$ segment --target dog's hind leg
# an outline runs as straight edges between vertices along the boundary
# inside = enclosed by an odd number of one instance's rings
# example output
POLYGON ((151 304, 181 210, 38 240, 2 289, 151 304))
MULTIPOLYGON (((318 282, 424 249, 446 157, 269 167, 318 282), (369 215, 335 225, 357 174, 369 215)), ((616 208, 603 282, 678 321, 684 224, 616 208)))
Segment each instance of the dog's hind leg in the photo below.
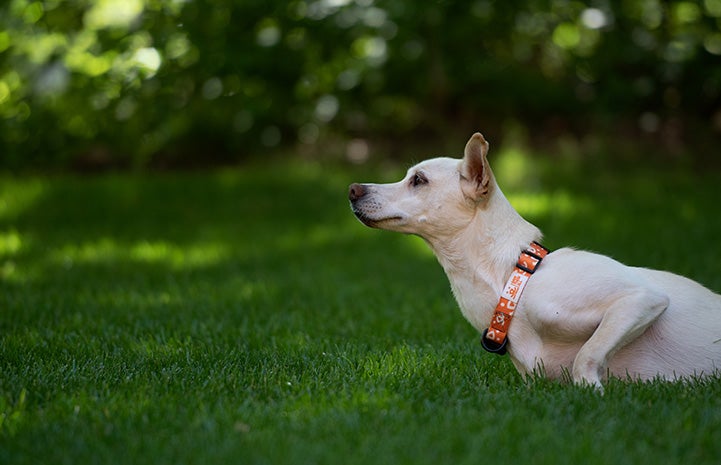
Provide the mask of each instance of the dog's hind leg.
POLYGON ((606 366, 610 358, 620 349, 638 337, 665 311, 669 304, 669 299, 666 295, 647 288, 637 288, 627 292, 624 296, 615 300, 611 305, 607 307, 596 330, 579 351, 575 358, 572 371, 574 382, 581 384, 585 383, 590 384, 602 389, 601 380, 605 374, 606 366))

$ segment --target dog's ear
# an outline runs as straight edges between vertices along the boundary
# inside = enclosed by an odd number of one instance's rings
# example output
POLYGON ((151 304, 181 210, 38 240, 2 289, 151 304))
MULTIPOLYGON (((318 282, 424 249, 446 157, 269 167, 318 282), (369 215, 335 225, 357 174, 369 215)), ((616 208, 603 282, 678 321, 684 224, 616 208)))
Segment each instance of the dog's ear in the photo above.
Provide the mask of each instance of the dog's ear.
POLYGON ((490 190, 492 177, 489 164, 486 156, 488 151, 489 145, 481 133, 474 133, 466 145, 463 159, 460 171, 462 188, 465 195, 475 201, 479 201, 486 197, 490 190))

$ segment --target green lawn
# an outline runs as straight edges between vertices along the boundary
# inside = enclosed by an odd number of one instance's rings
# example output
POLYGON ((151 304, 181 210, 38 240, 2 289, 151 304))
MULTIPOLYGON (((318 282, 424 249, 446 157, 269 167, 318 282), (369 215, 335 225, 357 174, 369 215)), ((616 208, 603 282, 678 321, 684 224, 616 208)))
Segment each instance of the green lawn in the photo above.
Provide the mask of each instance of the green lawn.
MULTIPOLYGON (((604 397, 590 389, 538 379, 524 382, 507 359, 483 353, 474 330, 461 318, 442 270, 420 239, 367 229, 354 220, 347 205, 346 188, 351 181, 391 180, 403 172, 275 162, 210 173, 0 178, 0 463, 7 464, 398 464, 661 464, 666 463, 717 464, 721 455, 721 378, 685 384, 609 382, 604 397)), ((573 245, 609 254, 630 264, 670 269, 721 291, 719 193, 721 174, 629 169, 557 169, 509 151, 495 159, 498 177, 515 207, 545 230, 549 247, 573 245)))

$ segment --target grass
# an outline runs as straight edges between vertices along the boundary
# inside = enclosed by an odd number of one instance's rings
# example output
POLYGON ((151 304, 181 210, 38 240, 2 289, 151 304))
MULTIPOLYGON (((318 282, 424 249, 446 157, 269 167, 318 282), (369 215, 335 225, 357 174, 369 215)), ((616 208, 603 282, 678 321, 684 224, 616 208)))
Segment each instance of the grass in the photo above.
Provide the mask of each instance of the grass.
MULTIPOLYGON (((209 463, 295 464, 511 463, 560 464, 717 463, 721 452, 721 378, 680 383, 610 381, 603 397, 586 388, 539 379, 523 381, 506 359, 483 353, 474 330, 461 317, 441 269, 419 239, 366 229, 351 218, 345 192, 350 181, 392 179, 399 171, 350 170, 300 163, 274 164, 198 174, 29 177, 0 179, 0 463, 204 464, 209 463)), ((560 171, 514 151, 496 159, 497 173, 514 205, 545 230, 549 246, 575 245, 600 251, 632 264, 673 270, 721 291, 717 239, 721 234, 717 200, 721 174, 611 169, 560 171)))

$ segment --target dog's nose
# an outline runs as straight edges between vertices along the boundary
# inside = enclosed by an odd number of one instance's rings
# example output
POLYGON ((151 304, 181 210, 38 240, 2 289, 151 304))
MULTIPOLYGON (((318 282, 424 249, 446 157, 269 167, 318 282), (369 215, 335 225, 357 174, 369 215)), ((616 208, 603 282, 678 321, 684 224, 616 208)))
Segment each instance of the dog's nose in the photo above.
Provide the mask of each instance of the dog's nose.
POLYGON ((362 184, 354 183, 350 185, 349 190, 349 199, 350 201, 354 201, 364 196, 365 194, 365 189, 362 184))

